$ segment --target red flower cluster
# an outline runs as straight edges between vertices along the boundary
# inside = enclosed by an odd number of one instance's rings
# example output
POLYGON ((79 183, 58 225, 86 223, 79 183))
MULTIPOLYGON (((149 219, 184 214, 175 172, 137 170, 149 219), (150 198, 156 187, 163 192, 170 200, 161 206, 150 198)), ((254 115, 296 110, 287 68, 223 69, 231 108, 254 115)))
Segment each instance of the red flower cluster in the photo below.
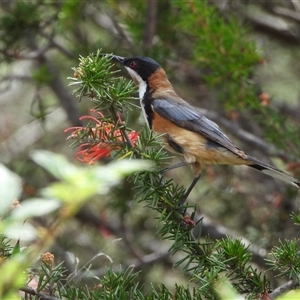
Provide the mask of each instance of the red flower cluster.
MULTIPOLYGON (((95 127, 91 128, 91 134, 84 137, 88 139, 90 138, 92 142, 85 142, 80 145, 76 154, 77 159, 83 162, 87 163, 92 164, 96 161, 104 157, 110 157, 111 151, 115 150, 120 149, 121 145, 120 144, 125 142, 122 134, 120 130, 115 128, 114 124, 107 122, 98 120, 98 119, 92 116, 84 116, 79 119, 82 120, 86 119, 95 122, 95 127), (99 140, 101 142, 95 142, 99 140)), ((64 131, 67 132, 73 130, 72 135, 71 133, 70 138, 80 138, 82 134, 86 132, 86 129, 82 127, 70 127, 64 131)), ((134 131, 129 131, 128 136, 131 141, 133 145, 136 145, 139 135, 140 134, 134 131)), ((96 113, 102 117, 103 117, 103 113, 92 110, 90 111, 96 113)))

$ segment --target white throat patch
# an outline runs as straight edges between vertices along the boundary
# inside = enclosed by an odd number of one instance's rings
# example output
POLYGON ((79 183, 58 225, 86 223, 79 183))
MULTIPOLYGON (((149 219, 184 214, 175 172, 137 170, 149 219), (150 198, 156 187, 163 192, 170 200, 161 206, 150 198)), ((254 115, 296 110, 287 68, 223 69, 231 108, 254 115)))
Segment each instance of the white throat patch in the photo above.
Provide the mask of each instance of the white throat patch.
POLYGON ((140 103, 143 114, 145 121, 149 128, 149 125, 147 115, 145 111, 144 102, 143 104, 143 99, 147 89, 147 84, 136 72, 131 69, 127 67, 126 68, 127 70, 130 75, 134 81, 138 82, 139 86, 139 93, 140 103))
POLYGON ((139 95, 140 99, 143 99, 145 93, 147 88, 147 84, 146 83, 136 72, 131 69, 127 67, 126 68, 127 70, 130 75, 134 80, 138 82, 139 86, 139 95))

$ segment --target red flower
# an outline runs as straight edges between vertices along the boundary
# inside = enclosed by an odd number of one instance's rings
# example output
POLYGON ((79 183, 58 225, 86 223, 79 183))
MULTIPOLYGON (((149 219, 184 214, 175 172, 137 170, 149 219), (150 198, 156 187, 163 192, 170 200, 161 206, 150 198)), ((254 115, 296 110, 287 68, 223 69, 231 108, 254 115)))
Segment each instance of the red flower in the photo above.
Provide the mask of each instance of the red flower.
MULTIPOLYGON (((87 163, 92 164, 96 161, 104 157, 110 157, 111 151, 119 149, 125 142, 123 135, 119 129, 115 129, 115 125, 111 123, 105 121, 101 121, 96 118, 92 116, 83 116, 79 120, 87 119, 96 123, 95 127, 89 128, 90 132, 89 133, 87 128, 79 127, 72 127, 65 130, 65 132, 72 130, 74 130, 72 134, 68 137, 78 139, 82 138, 89 141, 83 143, 80 145, 76 154, 77 159, 83 162, 87 163)), ((128 133, 128 136, 131 141, 133 145, 136 145, 139 135, 136 131, 132 131, 128 133)), ((91 112, 95 112, 103 118, 103 114, 92 109, 91 112)))

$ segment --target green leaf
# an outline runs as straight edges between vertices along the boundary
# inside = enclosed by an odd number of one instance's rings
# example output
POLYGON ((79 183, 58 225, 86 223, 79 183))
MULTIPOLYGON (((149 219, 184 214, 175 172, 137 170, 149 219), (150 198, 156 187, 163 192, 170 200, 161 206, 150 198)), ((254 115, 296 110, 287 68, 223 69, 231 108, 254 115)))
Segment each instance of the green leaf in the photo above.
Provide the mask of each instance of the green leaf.
POLYGON ((278 296, 278 300, 295 300, 300 299, 300 291, 298 290, 293 290, 291 291, 290 291, 279 297, 278 296))
POLYGON ((19 198, 22 191, 22 185, 21 178, 17 175, 5 167, 4 165, 0 164, 0 179, 1 177, 0 184, 0 213, 1 215, 5 214, 8 210, 13 201, 14 200, 19 198))
POLYGON ((76 166, 68 162, 66 158, 63 156, 49 151, 43 150, 37 150, 32 152, 31 157, 35 162, 44 168, 55 177, 58 179, 65 180, 69 179, 77 170, 76 166))
POLYGON ((54 198, 63 200, 65 202, 70 202, 70 201, 79 203, 97 194, 103 195, 107 193, 112 186, 118 184, 123 177, 130 174, 135 171, 143 170, 148 168, 152 165, 148 162, 139 160, 122 160, 111 163, 106 166, 88 166, 84 168, 77 168, 72 177, 71 176, 67 182, 57 182, 46 188, 42 192, 44 197, 54 198))
POLYGON ((124 160, 126 159, 115 162, 113 162, 106 166, 99 168, 96 169, 94 174, 98 180, 113 184, 118 181, 125 176, 137 171, 148 170, 150 169, 152 165, 149 161, 137 160, 124 160))
POLYGON ((21 251, 20 242, 19 238, 12 250, 11 255, 12 256, 19 254, 21 251))
POLYGON ((24 224, 12 224, 6 225, 8 224, 2 224, 2 226, 0 226, 1 232, 2 230, 3 225, 5 228, 3 231, 6 237, 17 240, 19 239, 23 241, 30 241, 35 239, 37 235, 37 231, 36 230, 31 224, 26 223, 24 224))
POLYGON ((217 290, 221 300, 231 299, 234 300, 234 299, 238 300, 243 298, 239 295, 237 293, 232 286, 229 281, 228 281, 223 278, 218 281, 216 285, 216 290, 217 290))
POLYGON ((50 186, 42 190, 42 195, 47 198, 56 198, 66 203, 71 203, 72 201, 74 205, 79 205, 79 203, 88 199, 97 193, 98 185, 101 186, 103 185, 101 183, 89 182, 87 180, 79 182, 73 184, 71 183, 60 182, 54 183, 50 186))
POLYGON ((24 252, 19 252, 21 253, 16 254, 9 259, 2 261, 0 268, 0 273, 6 276, 1 276, 0 285, 0 300, 14 300, 21 299, 20 296, 15 293, 21 286, 25 286, 25 284, 28 279, 26 275, 26 270, 31 262, 29 258, 28 251, 26 255, 24 252))
POLYGON ((23 220, 30 217, 35 217, 45 215, 59 208, 60 207, 60 203, 56 200, 50 199, 48 200, 36 198, 37 199, 32 199, 22 202, 21 206, 13 210, 10 216, 10 220, 14 221, 23 220))

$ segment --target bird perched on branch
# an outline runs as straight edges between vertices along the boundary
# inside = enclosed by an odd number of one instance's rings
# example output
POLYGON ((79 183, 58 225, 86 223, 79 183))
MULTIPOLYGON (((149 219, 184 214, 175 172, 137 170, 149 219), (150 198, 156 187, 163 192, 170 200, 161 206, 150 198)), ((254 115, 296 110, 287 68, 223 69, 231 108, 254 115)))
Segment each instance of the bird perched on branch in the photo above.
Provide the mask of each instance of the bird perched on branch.
POLYGON ((225 135, 218 125, 197 111, 183 99, 177 95, 164 70, 155 60, 147 57, 138 57, 126 58, 114 55, 109 55, 114 60, 123 64, 131 76, 134 81, 139 87, 139 95, 144 116, 149 128, 158 133, 163 135, 164 141, 168 150, 183 157, 184 162, 176 166, 191 165, 194 172, 195 177, 191 185, 187 190, 184 202, 192 189, 199 179, 203 167, 210 164, 245 165, 255 169, 263 173, 282 180, 300 189, 300 181, 294 178, 290 175, 249 155, 235 146, 231 140, 225 135))

